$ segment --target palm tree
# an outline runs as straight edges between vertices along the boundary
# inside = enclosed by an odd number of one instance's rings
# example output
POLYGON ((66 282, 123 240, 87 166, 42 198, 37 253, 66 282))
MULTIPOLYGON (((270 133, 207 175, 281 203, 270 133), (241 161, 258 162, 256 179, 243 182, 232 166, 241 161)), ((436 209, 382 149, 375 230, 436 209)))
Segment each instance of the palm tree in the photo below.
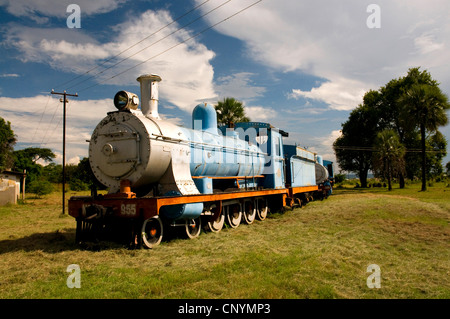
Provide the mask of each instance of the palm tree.
POLYGON ((402 105, 402 116, 406 117, 412 125, 419 127, 421 136, 422 173, 422 191, 426 191, 426 131, 432 132, 436 131, 439 126, 445 126, 448 122, 446 110, 450 109, 450 105, 447 97, 440 89, 437 85, 419 84, 415 84, 403 93, 399 100, 400 105, 402 105))
POLYGON ((245 112, 244 110, 243 103, 233 98, 224 98, 223 101, 219 101, 215 108, 217 112, 217 118, 218 124, 224 124, 230 128, 234 127, 234 123, 241 122, 248 122, 251 120, 245 116, 245 112))
POLYGON ((405 163, 404 161, 405 147, 401 144, 399 136, 393 131, 395 130, 387 129, 378 133, 375 142, 374 148, 375 148, 373 164, 375 170, 381 171, 388 180, 388 190, 392 191, 392 177, 396 174, 404 172, 405 163))

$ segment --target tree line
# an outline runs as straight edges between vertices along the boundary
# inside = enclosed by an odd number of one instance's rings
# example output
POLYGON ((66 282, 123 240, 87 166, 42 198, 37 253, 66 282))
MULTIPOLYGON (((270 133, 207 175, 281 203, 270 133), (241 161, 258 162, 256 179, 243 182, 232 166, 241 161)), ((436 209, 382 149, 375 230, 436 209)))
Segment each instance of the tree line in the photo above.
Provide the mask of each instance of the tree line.
MULTIPOLYGON (((365 93, 362 104, 352 111, 347 121, 342 124, 342 134, 333 144, 338 164, 342 170, 356 172, 360 180, 361 187, 367 187, 367 178, 369 171, 373 171, 375 176, 388 180, 389 189, 392 189, 392 179, 397 177, 401 188, 405 188, 405 179, 412 180, 420 176, 422 183, 422 190, 426 190, 427 179, 439 176, 443 173, 442 160, 446 155, 447 142, 442 133, 437 129, 441 126, 445 126, 448 122, 446 111, 450 109, 448 98, 441 90, 437 81, 433 79, 428 71, 422 71, 418 68, 410 68, 406 76, 391 80, 385 85, 376 90, 371 90, 365 93)), ((447 163, 447 172, 450 168, 450 163, 447 163)))
MULTIPOLYGON (((0 117, 0 171, 6 170, 10 170, 18 172, 26 172, 26 191, 40 195, 51 193, 54 189, 53 184, 62 184, 62 165, 53 163, 56 156, 50 148, 38 148, 32 147, 19 150, 14 150, 17 139, 11 127, 11 123, 0 117)), ((77 191, 82 190, 89 190, 94 184, 98 187, 102 187, 93 176, 92 171, 90 167, 88 158, 84 158, 76 165, 66 165, 66 178, 71 190, 77 191)))

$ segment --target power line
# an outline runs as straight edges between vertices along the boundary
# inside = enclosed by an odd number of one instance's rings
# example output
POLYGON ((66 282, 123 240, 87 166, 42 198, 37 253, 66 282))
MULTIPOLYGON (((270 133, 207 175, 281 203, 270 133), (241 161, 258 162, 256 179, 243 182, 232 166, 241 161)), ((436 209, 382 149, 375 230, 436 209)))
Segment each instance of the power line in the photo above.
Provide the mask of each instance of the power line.
POLYGON ((32 138, 32 142, 33 142, 36 136, 38 129, 39 128, 42 121, 44 115, 46 111, 48 105, 51 98, 51 93, 48 97, 47 101, 45 105, 43 113, 41 115, 38 125, 37 124, 36 129, 32 138))
MULTIPOLYGON (((96 86, 102 84, 147 62, 163 54, 188 41, 197 37, 205 32, 230 19, 256 5, 263 0, 259 0, 253 3, 211 26, 206 28, 183 41, 133 66, 103 81, 82 89, 81 91, 87 90, 96 86)), ((91 72, 134 47, 154 35, 191 13, 211 0, 207 0, 177 18, 173 21, 146 37, 97 66, 89 70, 83 74, 63 83, 66 84, 82 77, 91 72)), ((233 0, 229 0, 212 9, 201 16, 202 17, 197 18, 158 41, 162 40, 197 21, 233 0)), ((49 124, 44 134, 41 143, 41 147, 48 142, 44 142, 47 137, 50 127, 54 120, 58 108, 56 107, 49 124)), ((155 44, 154 42, 152 44, 115 64, 115 66, 135 55, 141 52, 145 49, 155 44)), ((76 85, 83 83, 89 79, 98 75, 113 67, 109 67, 101 72, 70 87, 71 88, 76 85)), ((52 132, 49 137, 51 137, 59 126, 61 124, 62 118, 61 118, 52 132)), ((41 116, 42 118, 47 108, 48 102, 45 107, 44 112, 41 116)))
MULTIPOLYGON (((82 74, 75 77, 61 84, 54 86, 57 87, 62 86, 72 82, 86 75, 95 70, 134 47, 151 37, 155 35, 171 25, 181 19, 185 17, 199 8, 211 0, 207 0, 181 15, 172 21, 151 34, 147 36, 131 46, 115 55, 98 65, 82 74)), ((43 117, 45 113, 51 97, 51 93, 44 107, 43 113, 42 113, 31 142, 33 144, 38 130, 39 130, 43 117)), ((46 144, 44 140, 48 132, 50 126, 49 124, 46 131, 43 136, 42 142, 40 143, 42 148, 42 144, 46 144)), ((56 113, 57 107, 56 107, 55 111, 52 116, 51 123, 52 123, 56 113)), ((60 121, 55 129, 59 127, 60 121)), ((78 83, 83 83, 83 81, 78 83)), ((72 88, 73 86, 69 87, 72 88)))
POLYGON ((167 49, 129 68, 105 80, 90 86, 80 89, 79 92, 87 90, 97 86, 104 83, 133 69, 169 51, 190 40, 195 38, 209 30, 226 21, 232 18, 254 6, 264 0, 259 0, 242 9, 222 20, 206 28, 190 37, 167 49))
MULTIPOLYGON (((89 77, 84 80, 77 83, 69 87, 68 89, 72 88, 76 86, 85 82, 90 79, 95 78, 100 75, 118 65, 128 60, 132 57, 135 56, 143 51, 168 38, 179 31, 182 30, 198 21, 213 12, 222 7, 228 3, 232 1, 233 0, 228 0, 223 3, 215 7, 209 11, 197 18, 179 28, 160 39, 143 48, 138 51, 119 61, 114 64, 111 65, 99 72, 89 77)), ((133 45, 134 46, 138 44, 133 45)))
MULTIPOLYGON (((44 141, 47 136, 48 133, 51 125, 52 124, 57 112, 59 103, 55 104, 55 109, 53 113, 52 117, 49 124, 47 126, 45 133, 44 132, 40 145, 41 143, 41 148, 43 143, 44 145, 44 141)), ((56 127, 52 133, 53 134, 56 129, 56 127)), ((57 126, 59 126, 59 122, 57 126)), ((58 100, 57 102, 59 102, 58 100)))
MULTIPOLYGON (((113 56, 100 64, 80 75, 72 79, 61 84, 59 85, 61 86, 65 85, 78 79, 84 76, 97 69, 103 65, 114 59, 146 40, 160 32, 174 23, 188 15, 210 1, 211 0, 206 0, 192 9, 183 14, 172 21, 151 34, 142 39, 129 47, 126 49, 113 56)), ((70 88, 74 86, 69 87, 70 88)), ((92 77, 88 78, 89 79, 92 77)), ((79 83, 75 84, 76 85, 79 83)))
MULTIPOLYGON (((357 151, 379 152, 376 148, 372 147, 354 146, 334 146, 334 149, 337 150, 357 151)), ((416 149, 412 148, 410 149, 406 149, 405 152, 415 153, 419 153, 423 151, 420 149, 416 149)), ((447 151, 445 150, 425 150, 425 152, 430 153, 443 153, 447 151)))

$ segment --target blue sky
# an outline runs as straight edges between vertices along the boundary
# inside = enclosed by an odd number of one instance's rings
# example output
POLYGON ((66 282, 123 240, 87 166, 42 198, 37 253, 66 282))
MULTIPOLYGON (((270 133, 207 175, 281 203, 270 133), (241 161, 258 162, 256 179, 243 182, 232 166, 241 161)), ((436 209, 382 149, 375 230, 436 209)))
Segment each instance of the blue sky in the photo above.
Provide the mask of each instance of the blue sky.
MULTIPOLYGON (((88 155, 88 140, 96 125, 108 112, 114 110, 112 99, 117 91, 124 89, 139 94, 138 76, 147 73, 158 73, 163 79, 160 85, 160 114, 166 119, 185 126, 191 126, 191 111, 199 102, 215 103, 225 97, 234 97, 244 102, 247 113, 253 121, 268 122, 290 133, 289 143, 295 142, 332 160, 334 156, 331 146, 351 111, 361 103, 363 94, 370 89, 377 89, 392 79, 404 76, 409 68, 418 66, 429 71, 445 93, 450 94, 450 24, 448 20, 450 4, 447 0, 418 1, 394 0, 341 0, 298 1, 292 0, 183 0, 173 1, 151 0, 67 0, 0 0, 0 116, 11 122, 18 139, 16 149, 33 146, 51 148, 58 156, 57 162, 61 162, 62 138, 62 106, 58 97, 49 95, 51 89, 79 94, 79 98, 70 98, 67 119, 67 159, 73 163, 88 155), (66 8, 72 2, 80 6, 81 28, 68 28, 66 8), (380 9, 380 28, 369 28, 366 21, 372 13, 366 9, 374 2, 380 9), (178 20, 174 20, 198 6, 196 10, 178 20), (237 16, 233 14, 255 3, 237 16), (233 17, 209 29, 229 16, 233 17)), ((440 129, 450 142, 450 130, 448 126, 440 129)))

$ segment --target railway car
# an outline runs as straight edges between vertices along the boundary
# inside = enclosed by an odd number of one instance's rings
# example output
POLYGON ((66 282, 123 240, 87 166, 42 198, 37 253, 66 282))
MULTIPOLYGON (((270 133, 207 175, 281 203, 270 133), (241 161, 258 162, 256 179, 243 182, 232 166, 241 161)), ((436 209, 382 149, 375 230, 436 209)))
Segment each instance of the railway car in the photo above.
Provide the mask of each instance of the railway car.
POLYGON ((301 206, 316 197, 321 198, 328 196, 331 188, 324 186, 331 177, 320 156, 294 145, 284 145, 283 139, 288 133, 267 123, 256 122, 238 123, 232 128, 218 127, 216 111, 212 105, 204 103, 195 106, 192 115, 192 129, 175 125, 161 118, 158 112, 158 87, 161 77, 152 74, 139 76, 141 100, 135 93, 120 91, 114 96, 114 104, 117 110, 109 113, 96 127, 89 142, 89 160, 92 171, 98 181, 108 188, 108 195, 97 195, 95 191, 87 197, 71 197, 69 201, 69 213, 77 221, 76 238, 77 243, 110 234, 114 237, 124 236, 131 246, 152 248, 160 243, 165 233, 176 229, 188 238, 196 238, 203 229, 218 233, 226 224, 235 229, 242 223, 251 224, 257 219, 264 220, 269 211, 286 207, 301 206))

